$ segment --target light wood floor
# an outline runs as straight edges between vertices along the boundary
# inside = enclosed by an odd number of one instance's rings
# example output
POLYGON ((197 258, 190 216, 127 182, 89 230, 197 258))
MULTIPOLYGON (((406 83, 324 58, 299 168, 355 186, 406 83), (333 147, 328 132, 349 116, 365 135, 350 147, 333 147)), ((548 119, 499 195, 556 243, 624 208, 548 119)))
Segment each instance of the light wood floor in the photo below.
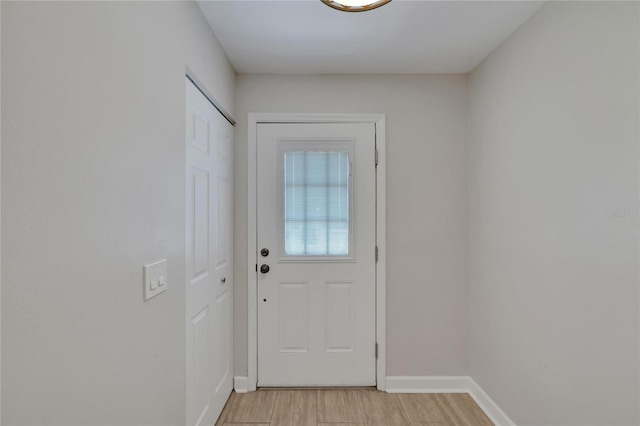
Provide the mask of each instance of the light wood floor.
POLYGON ((421 425, 425 426, 448 425, 481 426, 493 424, 475 402, 468 394, 394 394, 377 391, 373 389, 325 389, 321 390, 262 390, 241 394, 232 393, 218 421, 215 426, 381 426, 394 426, 421 425))

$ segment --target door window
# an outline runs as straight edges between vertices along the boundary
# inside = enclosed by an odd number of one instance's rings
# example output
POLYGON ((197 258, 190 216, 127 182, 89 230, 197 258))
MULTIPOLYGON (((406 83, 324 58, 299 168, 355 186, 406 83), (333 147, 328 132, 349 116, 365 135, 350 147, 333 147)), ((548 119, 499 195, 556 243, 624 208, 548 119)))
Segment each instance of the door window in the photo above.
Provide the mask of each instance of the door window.
POLYGON ((283 243, 281 253, 281 260, 317 260, 342 258, 347 259, 352 258, 351 205, 351 178, 352 156, 349 144, 332 142, 326 143, 296 143, 288 141, 281 149, 282 173, 281 187, 283 192, 281 199, 283 208, 281 234, 283 243))

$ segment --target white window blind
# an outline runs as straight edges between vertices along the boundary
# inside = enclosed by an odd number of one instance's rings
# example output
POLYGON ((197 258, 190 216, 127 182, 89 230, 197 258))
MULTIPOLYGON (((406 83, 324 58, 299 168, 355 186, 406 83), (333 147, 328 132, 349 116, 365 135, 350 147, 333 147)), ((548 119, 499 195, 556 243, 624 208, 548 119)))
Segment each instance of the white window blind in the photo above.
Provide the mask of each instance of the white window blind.
POLYGON ((284 254, 291 256, 343 256, 349 254, 349 189, 350 167, 348 151, 288 151, 284 153, 285 172, 285 214, 284 223, 285 241, 284 254))

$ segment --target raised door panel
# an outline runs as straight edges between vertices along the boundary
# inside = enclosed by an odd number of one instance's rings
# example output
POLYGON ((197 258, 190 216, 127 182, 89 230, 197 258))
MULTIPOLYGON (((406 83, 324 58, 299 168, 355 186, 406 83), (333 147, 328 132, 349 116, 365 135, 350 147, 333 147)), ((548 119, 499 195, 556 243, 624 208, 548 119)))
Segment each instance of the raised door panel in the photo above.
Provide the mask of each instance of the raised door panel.
POLYGON ((209 306, 207 306, 191 320, 191 352, 193 370, 190 372, 193 376, 192 387, 191 391, 195 398, 193 406, 193 411, 192 415, 195 420, 194 424, 200 424, 202 419, 206 416, 209 407, 212 384, 210 378, 211 369, 210 354, 210 325, 209 306))
POLYGON ((281 353, 292 352, 308 352, 309 316, 309 283, 305 282, 293 283, 287 282, 280 284, 278 301, 279 305, 278 313, 279 331, 279 349, 281 353))
POLYGON ((354 351, 353 342, 354 325, 353 321, 354 315, 353 282, 327 282, 325 285, 325 350, 328 352, 350 352, 354 351))
POLYGON ((229 265, 231 256, 231 222, 232 224, 231 210, 229 206, 232 201, 231 186, 228 178, 218 177, 217 182, 218 207, 217 240, 217 267, 218 269, 229 265))
POLYGON ((220 348, 220 350, 215 352, 213 374, 213 383, 215 387, 215 393, 219 392, 223 390, 225 380, 232 374, 230 370, 231 362, 228 351, 222 349, 226 348, 231 338, 230 333, 230 327, 220 325, 227 325, 230 317, 231 303, 230 291, 226 291, 216 298, 214 313, 215 318, 214 323, 216 326, 214 331, 215 337, 213 344, 214 348, 220 348))
POLYGON ((192 283, 205 276, 209 272, 210 246, 210 235, 209 230, 210 226, 209 203, 209 172, 193 167, 191 169, 192 190, 190 208, 193 216, 191 222, 192 226, 186 231, 191 234, 192 244, 192 262, 190 263, 191 271, 192 283))

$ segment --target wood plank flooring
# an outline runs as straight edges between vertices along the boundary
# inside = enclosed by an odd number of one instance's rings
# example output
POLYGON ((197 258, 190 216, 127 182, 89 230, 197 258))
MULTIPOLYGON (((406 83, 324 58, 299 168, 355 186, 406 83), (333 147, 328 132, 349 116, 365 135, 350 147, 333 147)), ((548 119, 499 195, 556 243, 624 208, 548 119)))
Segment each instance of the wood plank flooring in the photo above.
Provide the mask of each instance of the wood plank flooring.
POLYGON ((373 389, 325 389, 317 390, 284 389, 280 390, 262 390, 241 394, 232 393, 215 426, 439 426, 487 426, 493 424, 471 397, 467 394, 394 394, 377 391, 373 389))

